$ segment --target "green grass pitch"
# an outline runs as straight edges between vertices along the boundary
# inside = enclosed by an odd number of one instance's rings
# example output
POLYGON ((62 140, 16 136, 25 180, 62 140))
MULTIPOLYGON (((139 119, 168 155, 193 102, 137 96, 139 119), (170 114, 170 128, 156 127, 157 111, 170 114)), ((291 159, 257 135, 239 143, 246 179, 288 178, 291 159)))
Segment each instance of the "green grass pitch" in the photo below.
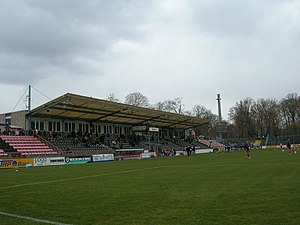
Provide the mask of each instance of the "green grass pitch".
POLYGON ((300 153, 290 156, 287 151, 275 150, 253 150, 251 154, 251 159, 247 159, 244 151, 228 153, 202 154, 189 157, 185 156, 139 160, 127 160, 114 162, 32 168, 15 170, 0 170, 0 225, 20 224, 25 225, 50 224, 97 225, 154 225, 227 224, 231 225, 240 224, 259 225, 300 224, 300 153))

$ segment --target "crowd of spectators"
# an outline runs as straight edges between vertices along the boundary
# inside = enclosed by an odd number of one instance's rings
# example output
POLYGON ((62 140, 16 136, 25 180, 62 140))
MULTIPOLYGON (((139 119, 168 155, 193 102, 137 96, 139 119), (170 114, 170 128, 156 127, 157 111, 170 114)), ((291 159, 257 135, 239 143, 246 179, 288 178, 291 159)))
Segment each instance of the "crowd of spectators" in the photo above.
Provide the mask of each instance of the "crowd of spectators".
POLYGON ((80 146, 85 148, 100 147, 106 146, 115 149, 120 148, 122 149, 124 144, 127 147, 133 147, 135 146, 135 142, 132 137, 129 137, 125 135, 115 136, 107 134, 97 134, 99 133, 94 134, 86 132, 77 131, 73 131, 69 133, 64 133, 64 134, 56 132, 50 132, 38 131, 38 135, 51 142, 64 141, 68 143, 72 143, 73 146, 80 146))
POLYGON ((3 130, 1 128, 0 131, 0 135, 9 135, 18 136, 22 136, 26 135, 26 133, 23 129, 19 128, 11 128, 10 126, 6 126, 3 130))
POLYGON ((173 149, 180 150, 177 147, 183 148, 191 144, 194 140, 190 139, 172 138, 164 138, 160 137, 159 142, 157 142, 156 138, 152 136, 150 138, 150 144, 149 141, 149 137, 137 134, 130 135, 126 135, 122 134, 121 135, 99 134, 93 134, 86 132, 77 131, 73 130, 74 131, 66 133, 60 132, 54 132, 36 129, 32 129, 28 131, 24 131, 23 129, 13 129, 9 126, 6 126, 2 131, 0 128, 0 134, 7 135, 22 135, 39 136, 48 141, 54 144, 58 142, 62 143, 63 142, 71 144, 73 146, 88 148, 94 148, 101 147, 105 146, 114 149, 127 149, 140 147, 144 147, 150 151, 156 151, 160 152, 167 148, 170 153, 169 155, 173 153, 173 149), (181 144, 178 146, 178 140, 181 140, 181 144), (147 143, 147 146, 144 144, 147 143))

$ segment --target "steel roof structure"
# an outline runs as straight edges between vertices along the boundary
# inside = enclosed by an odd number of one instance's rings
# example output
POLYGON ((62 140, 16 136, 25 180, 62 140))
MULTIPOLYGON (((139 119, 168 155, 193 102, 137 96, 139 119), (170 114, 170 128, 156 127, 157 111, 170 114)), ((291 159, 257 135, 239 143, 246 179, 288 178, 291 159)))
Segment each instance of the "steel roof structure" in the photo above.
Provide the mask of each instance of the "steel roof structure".
POLYGON ((158 127, 174 129, 186 129, 198 127, 209 122, 208 120, 189 116, 166 112, 153 109, 146 108, 120 103, 89 97, 68 93, 67 93, 44 104, 31 110, 26 116, 29 118, 33 117, 78 120, 82 120, 94 123, 108 122, 118 124, 125 124, 134 126, 147 125, 153 127, 158 127))

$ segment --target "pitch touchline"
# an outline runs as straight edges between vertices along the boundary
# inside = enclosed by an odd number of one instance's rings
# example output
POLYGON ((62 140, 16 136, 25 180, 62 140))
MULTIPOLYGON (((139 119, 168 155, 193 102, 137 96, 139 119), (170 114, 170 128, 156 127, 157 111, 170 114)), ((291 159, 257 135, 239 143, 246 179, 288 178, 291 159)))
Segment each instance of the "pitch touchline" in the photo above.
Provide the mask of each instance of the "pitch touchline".
POLYGON ((49 224, 58 225, 71 225, 73 224, 69 224, 58 222, 47 220, 40 219, 31 217, 25 216, 14 214, 4 212, 0 211, 0 215, 2 215, 16 218, 20 219, 24 219, 33 221, 38 222, 49 224))
POLYGON ((69 178, 53 180, 49 181, 45 181, 30 183, 28 183, 16 185, 1 187, 0 186, 0 190, 13 188, 29 186, 37 185, 41 184, 45 184, 61 182, 68 181, 85 179, 90 178, 105 176, 112 175, 127 173, 137 172, 144 171, 148 170, 162 168, 167 166, 156 166, 158 167, 153 167, 149 168, 132 170, 122 171, 118 172, 101 174, 93 175, 78 177, 69 178))

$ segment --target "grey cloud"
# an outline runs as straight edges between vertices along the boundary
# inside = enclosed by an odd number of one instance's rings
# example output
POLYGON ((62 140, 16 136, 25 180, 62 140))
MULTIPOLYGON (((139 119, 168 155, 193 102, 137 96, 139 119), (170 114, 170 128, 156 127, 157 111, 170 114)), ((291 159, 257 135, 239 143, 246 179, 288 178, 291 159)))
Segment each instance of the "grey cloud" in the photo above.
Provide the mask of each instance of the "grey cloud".
POLYGON ((13 54, 0 54, 0 73, 1 83, 4 84, 22 84, 22 85, 30 83, 34 83, 38 80, 43 78, 43 75, 39 74, 37 70, 38 66, 39 65, 44 63, 39 58, 25 57, 19 55, 13 54))
POLYGON ((138 29, 144 18, 146 19, 149 8, 145 9, 143 2, 121 0, 119 1, 62 1, 58 0, 38 1, 34 0, 22 1, 9 0, 4 2, 0 10, 0 27, 1 31, 0 42, 1 57, 5 59, 0 63, 2 67, 0 77, 4 77, 4 82, 14 82, 14 77, 24 77, 18 81, 24 80, 31 74, 35 74, 35 80, 42 79, 44 74, 39 74, 49 67, 50 71, 54 67, 57 72, 69 71, 70 74, 101 75, 101 71, 97 71, 88 64, 82 65, 86 62, 94 60, 94 63, 105 61, 107 52, 118 40, 127 39, 137 41, 143 41, 144 37, 140 30, 138 29), (22 73, 18 74, 17 68, 22 68, 22 73), (11 78, 6 78, 9 73, 11 78), (79 63, 79 59, 83 59, 79 63))
POLYGON ((264 17, 265 9, 263 6, 265 1, 251 1, 230 0, 226 1, 220 0, 214 0, 212 1, 194 1, 192 6, 193 12, 191 18, 194 22, 194 29, 204 35, 211 35, 219 37, 236 36, 247 36, 255 34, 257 31, 260 20, 264 17))
POLYGON ((244 97, 284 97, 289 91, 298 92, 299 74, 300 4, 295 1, 269 0, 198 0, 79 0, 1 0, 0 15, 0 79, 3 86, 31 84, 43 86, 44 92, 49 85, 49 91, 55 96, 65 92, 73 91, 89 95, 106 97, 108 93, 114 93, 121 97, 142 88, 142 94, 150 94, 146 97, 163 101, 168 98, 183 97, 188 105, 212 103, 215 108, 215 94, 221 92, 223 100, 232 105, 244 97), (241 87, 246 83, 252 90, 241 87), (189 92, 184 88, 189 86, 189 92))

